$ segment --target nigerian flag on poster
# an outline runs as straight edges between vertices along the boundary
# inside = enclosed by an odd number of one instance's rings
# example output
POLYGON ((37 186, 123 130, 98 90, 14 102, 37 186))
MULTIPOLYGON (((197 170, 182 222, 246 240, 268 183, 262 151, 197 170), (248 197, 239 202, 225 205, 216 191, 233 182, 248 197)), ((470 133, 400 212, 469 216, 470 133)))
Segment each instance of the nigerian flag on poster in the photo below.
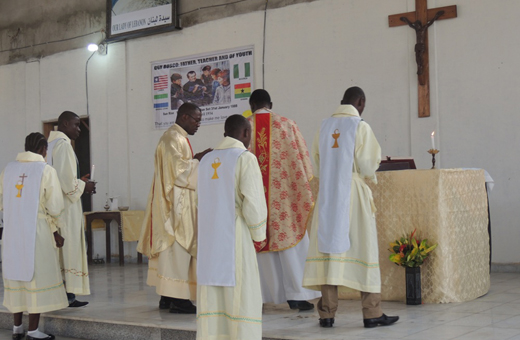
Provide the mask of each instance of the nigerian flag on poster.
POLYGON ((251 76, 250 66, 250 62, 245 62, 247 63, 239 64, 235 64, 233 69, 234 79, 243 78, 247 78, 251 76))
POLYGON ((251 83, 244 83, 242 84, 237 84, 233 87, 235 87, 235 99, 251 97, 251 83))

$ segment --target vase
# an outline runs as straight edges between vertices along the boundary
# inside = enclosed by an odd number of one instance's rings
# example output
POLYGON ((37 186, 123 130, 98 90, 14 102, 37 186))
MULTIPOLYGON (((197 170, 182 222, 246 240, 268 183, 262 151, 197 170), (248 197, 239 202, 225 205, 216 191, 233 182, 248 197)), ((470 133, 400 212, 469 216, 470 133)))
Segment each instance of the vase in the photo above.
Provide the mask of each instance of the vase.
POLYGON ((406 305, 419 305, 422 303, 421 294, 421 278, 420 267, 406 267, 406 305))

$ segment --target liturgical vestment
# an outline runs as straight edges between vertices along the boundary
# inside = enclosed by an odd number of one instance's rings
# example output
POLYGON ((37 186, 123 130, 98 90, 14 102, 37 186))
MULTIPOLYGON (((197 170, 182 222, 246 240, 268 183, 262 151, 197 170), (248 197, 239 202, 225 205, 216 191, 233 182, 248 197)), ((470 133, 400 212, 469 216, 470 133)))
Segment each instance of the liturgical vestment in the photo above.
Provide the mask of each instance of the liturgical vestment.
POLYGON ((62 132, 58 131, 51 131, 48 141, 49 147, 47 158, 49 165, 55 168, 59 179, 62 191, 64 204, 64 211, 61 217, 61 226, 60 233, 66 241, 60 251, 60 260, 62 268, 62 272, 66 285, 67 292, 79 295, 90 295, 89 277, 84 227, 84 220, 82 208, 82 204, 80 199, 84 191, 85 186, 85 182, 79 179, 79 168, 77 159, 71 144, 71 140, 62 132))
POLYGON ((283 303, 288 300, 307 300, 319 297, 320 293, 303 288, 302 283, 305 260, 310 242, 305 229, 314 203, 309 183, 313 177, 311 161, 305 141, 295 122, 279 115, 268 109, 264 108, 256 111, 248 119, 252 126, 252 140, 250 149, 257 156, 261 171, 268 209, 267 238, 265 245, 257 257, 259 265, 263 299, 263 303, 283 303))
MULTIPOLYGON (((235 268, 235 275, 234 286, 221 286, 201 285, 197 286, 197 339, 212 340, 262 340, 262 301, 259 274, 253 241, 259 242, 265 240, 267 211, 260 170, 255 156, 249 152, 243 152, 238 158, 235 169, 234 193, 235 221, 235 238, 227 241, 234 242, 235 248, 234 264, 235 268)), ((215 150, 235 148, 245 149, 243 143, 231 137, 226 137, 215 150)), ((213 169, 208 169, 203 173, 213 174, 213 169)), ((199 206, 201 214, 205 207, 199 206)), ((211 157, 212 153, 208 153, 205 157, 211 157)), ((205 253, 199 251, 200 256, 205 253)), ((219 246, 226 247, 225 243, 219 246)), ((203 174, 202 169, 199 176, 203 174)))
POLYGON ((199 161, 193 158, 193 153, 185 130, 175 123, 162 135, 155 152, 153 181, 149 195, 137 250, 141 253, 149 257, 147 285, 156 287, 157 294, 175 298, 196 300, 196 258, 197 216, 195 199, 199 161))
MULTIPOLYGON (((12 313, 24 312, 33 313, 43 313, 68 307, 68 303, 60 270, 59 257, 53 234, 57 229, 59 215, 63 213, 63 200, 59 181, 54 169, 47 165, 42 164, 43 168, 40 185, 33 200, 37 200, 37 216, 34 221, 36 224, 34 250, 34 266, 32 278, 28 281, 23 281, 6 279, 4 269, 4 306, 12 313)), ((4 245, 12 241, 10 237, 30 237, 27 233, 23 235, 17 223, 8 225, 8 215, 16 212, 14 206, 12 211, 6 209, 8 200, 17 200, 11 196, 17 196, 15 187, 18 178, 8 181, 3 171, 0 175, 0 210, 4 210, 4 226, 3 239, 4 245)), ((22 163, 45 162, 41 155, 30 152, 24 152, 17 155, 16 161, 22 163)), ((22 255, 15 259, 5 253, 5 247, 2 247, 3 254, 2 258, 4 267, 10 261, 16 261, 16 266, 25 266, 22 255)), ((22 196, 30 192, 27 187, 25 192, 22 187, 18 195, 22 196)), ((33 182, 26 180, 23 184, 26 186, 33 182)), ((24 214, 28 212, 21 210, 24 214)))
MULTIPOLYGON (((355 132, 355 139, 350 196, 350 248, 342 253, 323 253, 319 251, 318 238, 319 228, 323 227, 319 223, 319 209, 320 199, 316 201, 317 209, 314 210, 310 235, 310 245, 305 267, 303 286, 315 290, 320 290, 320 285, 337 285, 340 291, 346 287, 364 292, 379 293, 381 288, 377 235, 375 220, 375 208, 370 188, 366 185, 365 180, 370 180, 377 184, 375 172, 379 166, 381 149, 369 125, 365 121, 360 121, 355 132)), ((313 144, 311 153, 315 164, 315 176, 320 178, 320 130, 318 130, 313 144)), ((350 117, 359 117, 357 110, 351 105, 341 105, 332 116, 333 118, 350 117)), ((334 147, 334 136, 330 136, 330 146, 334 147)), ((343 186, 338 190, 346 190, 343 186)), ((342 137, 339 138, 340 148, 342 137)))

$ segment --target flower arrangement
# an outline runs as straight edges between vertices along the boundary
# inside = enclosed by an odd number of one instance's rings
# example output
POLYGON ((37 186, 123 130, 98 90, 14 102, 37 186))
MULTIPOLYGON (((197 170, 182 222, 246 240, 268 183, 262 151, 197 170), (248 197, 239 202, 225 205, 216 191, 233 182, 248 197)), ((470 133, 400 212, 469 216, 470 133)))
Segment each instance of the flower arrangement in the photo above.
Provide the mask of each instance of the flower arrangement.
POLYGON ((411 233, 410 237, 404 236, 394 242, 390 243, 390 247, 389 251, 393 253, 389 257, 390 261, 391 261, 398 265, 406 267, 417 267, 421 266, 432 250, 433 251, 437 246, 437 244, 430 246, 427 239, 419 240, 414 237, 416 230, 411 233))

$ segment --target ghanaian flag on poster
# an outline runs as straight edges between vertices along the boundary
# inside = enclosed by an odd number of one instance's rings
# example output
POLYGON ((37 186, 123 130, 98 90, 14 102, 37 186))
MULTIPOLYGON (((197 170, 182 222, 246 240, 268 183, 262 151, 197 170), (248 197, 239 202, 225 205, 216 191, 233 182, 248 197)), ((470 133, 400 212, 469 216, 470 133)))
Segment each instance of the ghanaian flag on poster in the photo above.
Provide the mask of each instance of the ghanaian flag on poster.
POLYGON ((241 83, 243 84, 238 84, 234 85, 235 91, 235 99, 251 97, 251 83, 241 83))

